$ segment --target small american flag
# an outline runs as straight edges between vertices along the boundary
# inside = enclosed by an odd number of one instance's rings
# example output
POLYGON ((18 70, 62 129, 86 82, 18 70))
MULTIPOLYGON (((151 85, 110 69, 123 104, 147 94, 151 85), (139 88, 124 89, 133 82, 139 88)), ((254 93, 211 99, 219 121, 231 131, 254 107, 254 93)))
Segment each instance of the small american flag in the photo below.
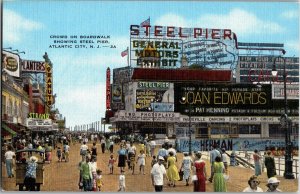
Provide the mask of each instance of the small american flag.
POLYGON ((121 52, 121 56, 123 57, 127 55, 128 55, 128 47, 127 49, 121 52))
POLYGON ((149 18, 141 23, 140 26, 145 26, 150 25, 150 16, 149 18))

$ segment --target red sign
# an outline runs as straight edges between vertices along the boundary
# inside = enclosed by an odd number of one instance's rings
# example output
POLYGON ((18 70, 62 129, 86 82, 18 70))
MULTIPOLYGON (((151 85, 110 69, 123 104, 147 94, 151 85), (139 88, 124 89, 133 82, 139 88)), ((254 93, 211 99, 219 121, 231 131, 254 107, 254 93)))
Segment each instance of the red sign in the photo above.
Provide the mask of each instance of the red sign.
POLYGON ((111 104, 110 106, 111 102, 110 104, 111 100, 111 91, 110 86, 111 88, 110 83, 110 69, 108 66, 106 74, 106 108, 107 110, 111 109, 111 104))

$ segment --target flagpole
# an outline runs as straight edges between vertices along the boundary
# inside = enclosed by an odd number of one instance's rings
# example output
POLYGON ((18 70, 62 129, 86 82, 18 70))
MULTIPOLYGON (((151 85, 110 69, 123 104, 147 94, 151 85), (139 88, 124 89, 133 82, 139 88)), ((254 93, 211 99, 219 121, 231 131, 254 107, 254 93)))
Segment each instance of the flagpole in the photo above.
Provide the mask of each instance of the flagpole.
POLYGON ((129 53, 129 47, 127 47, 127 63, 129 67, 129 55, 130 51, 129 53))

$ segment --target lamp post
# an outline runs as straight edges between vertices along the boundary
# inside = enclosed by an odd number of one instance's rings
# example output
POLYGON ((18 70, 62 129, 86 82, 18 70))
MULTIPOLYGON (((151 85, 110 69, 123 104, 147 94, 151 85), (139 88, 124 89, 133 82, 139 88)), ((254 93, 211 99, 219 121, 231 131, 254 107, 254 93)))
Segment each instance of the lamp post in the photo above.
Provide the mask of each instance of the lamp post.
POLYGON ((191 105, 188 101, 189 100, 185 97, 182 97, 182 101, 185 101, 183 102, 187 101, 189 110, 189 115, 188 113, 189 119, 189 145, 188 143, 189 147, 189 155, 193 154, 192 153, 191 138, 191 105))
POLYGON ((152 139, 154 136, 154 101, 155 100, 151 99, 151 103, 149 109, 150 110, 152 111, 152 139))
MULTIPOLYGON (((293 171, 292 167, 293 163, 292 156, 292 143, 290 138, 291 134, 291 121, 288 117, 288 113, 287 110, 288 106, 287 102, 287 98, 286 81, 287 83, 286 76, 286 61, 284 57, 280 56, 279 56, 274 59, 274 61, 272 71, 272 75, 275 76, 277 75, 276 64, 275 66, 276 60, 277 58, 282 59, 283 59, 283 72, 284 92, 284 113, 285 114, 281 115, 280 122, 282 127, 285 131, 285 141, 286 145, 285 154, 285 166, 284 177, 287 179, 294 179, 293 171)), ((283 54, 285 54, 285 51, 283 51, 283 54)))

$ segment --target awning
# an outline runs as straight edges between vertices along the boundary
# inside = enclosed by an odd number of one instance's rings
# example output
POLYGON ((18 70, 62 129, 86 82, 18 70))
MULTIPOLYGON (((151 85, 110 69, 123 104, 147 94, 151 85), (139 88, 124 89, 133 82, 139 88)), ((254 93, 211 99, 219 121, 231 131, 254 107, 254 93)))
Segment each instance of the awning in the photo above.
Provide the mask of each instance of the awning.
POLYGON ((2 123, 2 129, 3 129, 8 132, 13 136, 16 136, 17 133, 6 125, 7 124, 2 123))

